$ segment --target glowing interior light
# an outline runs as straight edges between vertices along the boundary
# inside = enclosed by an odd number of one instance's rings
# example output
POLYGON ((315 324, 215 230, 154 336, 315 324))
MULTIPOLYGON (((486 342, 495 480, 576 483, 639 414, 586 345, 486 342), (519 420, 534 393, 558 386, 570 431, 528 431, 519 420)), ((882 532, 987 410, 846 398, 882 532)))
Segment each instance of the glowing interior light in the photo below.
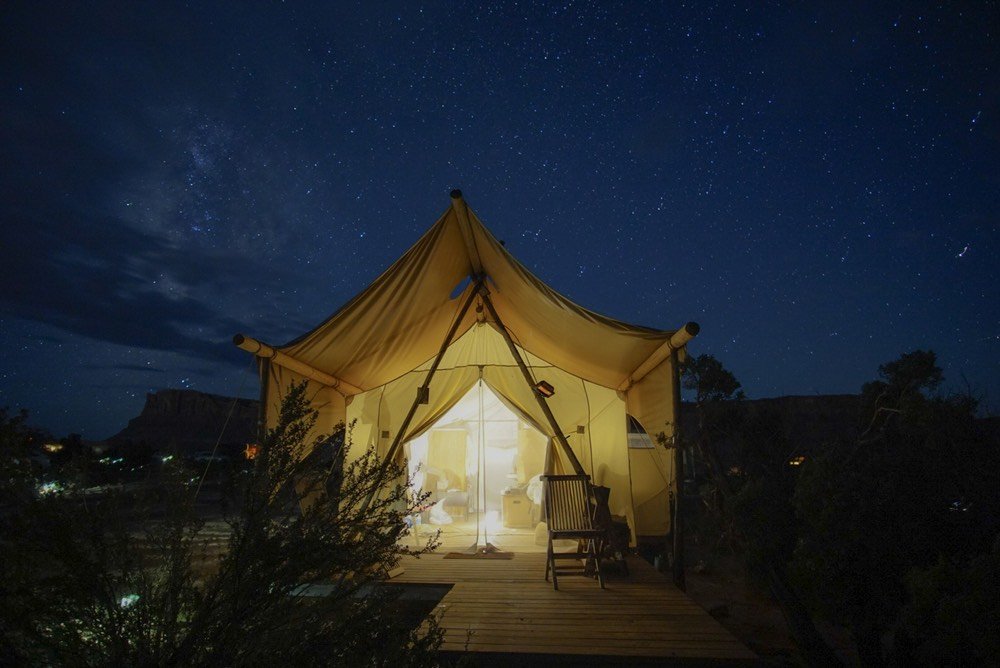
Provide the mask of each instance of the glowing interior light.
POLYGON ((499 512, 495 510, 490 510, 485 513, 485 524, 487 536, 495 536, 497 532, 501 529, 501 525, 500 521, 499 512))

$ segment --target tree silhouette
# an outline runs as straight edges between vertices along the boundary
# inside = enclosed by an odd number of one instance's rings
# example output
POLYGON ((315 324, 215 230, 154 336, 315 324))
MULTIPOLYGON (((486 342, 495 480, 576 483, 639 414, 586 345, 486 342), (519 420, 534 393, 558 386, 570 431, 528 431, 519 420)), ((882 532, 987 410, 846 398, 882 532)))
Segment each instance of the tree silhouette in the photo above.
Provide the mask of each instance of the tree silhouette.
MULTIPOLYGON (((328 436, 309 444, 306 439, 317 419, 299 385, 284 400, 276 426, 267 432, 253 465, 234 485, 233 512, 217 545, 194 510, 190 470, 168 465, 156 488, 139 495, 120 492, 92 498, 79 489, 42 497, 32 494, 30 485, 6 488, 0 556, 4 605, 0 614, 4 658, 13 664, 90 666, 119 665, 184 666, 255 665, 429 665, 441 637, 432 620, 426 633, 406 626, 393 611, 392 593, 377 583, 410 550, 398 540, 406 534, 404 519, 422 500, 413 498, 399 465, 390 462, 386 485, 376 478, 381 463, 373 448, 349 459, 350 429, 343 440, 328 436), (305 454, 315 447, 330 449, 327 468, 318 470, 305 454), (363 513, 361 501, 374 489, 378 492, 363 513)), ((432 548, 432 540, 416 553, 432 548)))

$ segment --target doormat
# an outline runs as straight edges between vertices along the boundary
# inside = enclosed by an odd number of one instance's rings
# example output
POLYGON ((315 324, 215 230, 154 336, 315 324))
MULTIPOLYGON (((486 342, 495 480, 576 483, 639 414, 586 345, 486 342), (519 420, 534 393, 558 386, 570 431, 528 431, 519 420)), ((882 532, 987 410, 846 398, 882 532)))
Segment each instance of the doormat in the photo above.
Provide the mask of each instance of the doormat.
POLYGON ((450 552, 445 555, 444 559, 514 559, 514 553, 499 550, 498 548, 490 543, 483 547, 477 547, 474 551, 462 552, 450 552))

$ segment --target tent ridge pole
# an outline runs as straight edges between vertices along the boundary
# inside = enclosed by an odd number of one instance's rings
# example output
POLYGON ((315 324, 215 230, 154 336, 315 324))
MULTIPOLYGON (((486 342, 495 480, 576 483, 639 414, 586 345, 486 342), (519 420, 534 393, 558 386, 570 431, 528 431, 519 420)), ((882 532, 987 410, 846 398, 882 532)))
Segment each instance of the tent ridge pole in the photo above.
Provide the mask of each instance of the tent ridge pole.
POLYGON ((671 357, 673 353, 687 344, 700 330, 698 323, 688 322, 674 333, 671 337, 649 355, 647 359, 642 363, 619 385, 618 390, 624 392, 640 381, 662 362, 671 357))
POLYGON ((490 298, 488 291, 483 283, 480 288, 483 301, 504 339, 531 391, 547 420, 557 440, 569 459, 576 473, 580 475, 586 475, 585 470, 573 451, 545 399, 535 391, 533 380, 522 357, 518 351, 507 329, 503 323, 490 298))
POLYGON ((233 337, 233 341, 236 346, 262 359, 268 360, 317 382, 328 386, 346 396, 362 393, 362 389, 348 382, 320 370, 265 343, 242 334, 238 334, 233 337))

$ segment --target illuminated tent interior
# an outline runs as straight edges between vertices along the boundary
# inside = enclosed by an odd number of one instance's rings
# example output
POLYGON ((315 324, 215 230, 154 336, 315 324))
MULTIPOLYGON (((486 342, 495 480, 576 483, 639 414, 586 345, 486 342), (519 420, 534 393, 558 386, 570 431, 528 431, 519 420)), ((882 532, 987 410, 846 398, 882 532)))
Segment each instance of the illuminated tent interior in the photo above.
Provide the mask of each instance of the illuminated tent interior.
POLYGON ((535 530, 542 517, 542 488, 541 477, 545 470, 549 439, 523 414, 504 403, 485 381, 477 380, 474 386, 428 430, 404 444, 404 452, 413 488, 428 495, 418 519, 421 523, 442 531, 446 537, 464 537, 464 542, 470 544, 500 543, 507 547, 527 533, 533 541, 535 530))
POLYGON ((272 424, 284 393, 292 383, 306 381, 313 406, 320 412, 315 434, 330 433, 338 423, 354 423, 351 453, 373 445, 382 457, 405 460, 417 488, 430 492, 432 503, 419 520, 466 531, 477 521, 479 543, 490 528, 532 531, 541 517, 537 502, 537 476, 544 472, 589 473, 594 484, 610 488, 610 511, 628 520, 633 537, 662 536, 670 530, 669 494, 676 488, 672 451, 654 445, 642 432, 672 434, 679 399, 677 368, 687 342, 699 331, 693 322, 677 330, 659 330, 624 323, 582 308, 551 289, 513 258, 467 205, 459 190, 452 193, 452 203, 439 220, 398 260, 361 293, 310 332, 279 348, 239 334, 235 344, 259 357, 265 424, 272 424), (555 393, 537 391, 541 380, 555 393))

